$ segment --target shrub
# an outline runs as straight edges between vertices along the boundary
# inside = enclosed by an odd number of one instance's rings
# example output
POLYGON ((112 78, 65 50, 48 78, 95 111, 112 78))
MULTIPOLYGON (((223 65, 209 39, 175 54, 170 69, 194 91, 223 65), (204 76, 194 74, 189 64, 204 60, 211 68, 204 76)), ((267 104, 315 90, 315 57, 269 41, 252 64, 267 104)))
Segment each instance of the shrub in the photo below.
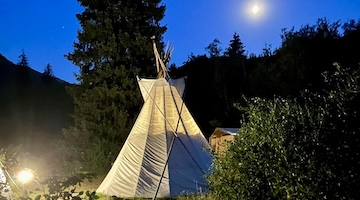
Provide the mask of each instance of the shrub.
POLYGON ((313 93, 305 91, 300 99, 291 100, 278 97, 271 100, 256 98, 251 99, 246 109, 247 119, 243 124, 237 137, 226 153, 221 156, 215 156, 212 173, 208 178, 211 191, 214 195, 220 198, 235 199, 319 199, 327 198, 344 199, 354 199, 357 195, 357 190, 360 186, 360 177, 356 169, 360 168, 359 155, 360 149, 359 134, 360 130, 359 121, 359 71, 349 71, 337 65, 334 73, 324 73, 325 81, 329 86, 321 93, 313 93))

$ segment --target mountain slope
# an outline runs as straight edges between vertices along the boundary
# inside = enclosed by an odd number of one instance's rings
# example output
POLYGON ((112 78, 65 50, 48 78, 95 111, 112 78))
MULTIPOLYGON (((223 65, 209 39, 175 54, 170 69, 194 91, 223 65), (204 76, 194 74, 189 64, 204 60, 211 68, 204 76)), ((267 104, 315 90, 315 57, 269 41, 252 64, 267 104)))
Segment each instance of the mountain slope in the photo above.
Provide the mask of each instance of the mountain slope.
POLYGON ((73 109, 71 97, 66 93, 66 86, 71 85, 57 78, 43 76, 42 74, 30 68, 25 68, 14 64, 0 54, 0 138, 0 145, 5 145, 11 143, 24 144, 29 137, 33 139, 37 136, 61 134, 62 128, 67 128, 70 124, 71 120, 69 116, 73 109))

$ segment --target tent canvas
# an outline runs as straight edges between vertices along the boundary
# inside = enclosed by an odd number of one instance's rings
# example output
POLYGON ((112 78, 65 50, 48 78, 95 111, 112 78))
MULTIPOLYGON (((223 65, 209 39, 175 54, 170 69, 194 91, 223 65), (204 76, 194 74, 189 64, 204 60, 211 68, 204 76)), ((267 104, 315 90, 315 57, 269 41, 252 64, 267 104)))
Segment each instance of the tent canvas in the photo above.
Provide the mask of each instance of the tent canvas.
POLYGON ((6 178, 4 173, 2 169, 1 168, 0 166, 0 184, 6 184, 7 182, 6 183, 6 178))
POLYGON ((144 100, 144 104, 132 129, 124 145, 109 172, 97 190, 99 192, 110 196, 125 197, 143 197, 147 198, 158 197, 172 197, 184 194, 193 194, 206 192, 208 188, 204 175, 209 172, 211 159, 209 151, 211 148, 183 101, 181 97, 184 91, 185 79, 179 79, 175 80, 163 78, 156 79, 138 79, 138 83, 144 100))
POLYGON ((8 176, 9 175, 4 166, 0 160, 0 199, 8 200, 13 199, 12 196, 12 191, 8 183, 5 175, 6 172, 8 176), (3 168, 5 169, 2 169, 3 168))

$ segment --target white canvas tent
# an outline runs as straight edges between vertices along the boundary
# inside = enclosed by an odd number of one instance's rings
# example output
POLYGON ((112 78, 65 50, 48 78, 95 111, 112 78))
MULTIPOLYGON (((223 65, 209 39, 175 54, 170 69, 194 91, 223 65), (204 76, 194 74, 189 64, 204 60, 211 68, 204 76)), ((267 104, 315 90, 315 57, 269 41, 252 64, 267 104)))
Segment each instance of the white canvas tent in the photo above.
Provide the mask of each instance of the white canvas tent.
MULTIPOLYGON (((210 147, 204 136, 185 105, 181 97, 184 91, 185 79, 180 79, 174 80, 166 78, 160 76, 158 79, 138 79, 138 83, 144 100, 144 104, 136 121, 124 145, 109 172, 97 190, 99 192, 110 196, 125 197, 143 197, 147 198, 160 197, 172 197, 184 194, 193 194, 202 192, 206 192, 208 187, 204 176, 209 170, 211 162, 211 158, 209 153, 210 147)), ((166 72, 162 72, 164 77, 166 72)))
POLYGON ((6 180, 5 174, 4 173, 1 167, 0 168, 0 184, 4 184, 7 183, 6 180))
MULTIPOLYGON (((0 199, 4 199, 8 200, 12 199, 12 191, 8 183, 5 175, 6 172, 8 176, 9 175, 4 166, 0 160, 0 199)), ((15 185, 17 187, 16 183, 13 182, 15 185)))

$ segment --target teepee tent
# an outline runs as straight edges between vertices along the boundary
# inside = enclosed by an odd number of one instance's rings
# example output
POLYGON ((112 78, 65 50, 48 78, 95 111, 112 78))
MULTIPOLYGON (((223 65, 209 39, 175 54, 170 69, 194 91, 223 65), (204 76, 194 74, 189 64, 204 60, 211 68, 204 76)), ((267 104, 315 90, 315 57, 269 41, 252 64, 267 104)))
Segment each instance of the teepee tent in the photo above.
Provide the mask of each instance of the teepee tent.
POLYGON ((99 192, 110 196, 125 197, 143 197, 147 198, 160 197, 172 197, 184 194, 193 194, 206 192, 208 187, 204 176, 209 170, 211 162, 211 158, 209 154, 210 146, 181 98, 184 91, 185 78, 173 80, 166 77, 166 72, 165 67, 154 45, 155 56, 160 65, 157 64, 159 75, 157 79, 142 79, 138 78, 138 83, 144 100, 144 104, 136 121, 124 145, 109 172, 97 190, 99 192))

